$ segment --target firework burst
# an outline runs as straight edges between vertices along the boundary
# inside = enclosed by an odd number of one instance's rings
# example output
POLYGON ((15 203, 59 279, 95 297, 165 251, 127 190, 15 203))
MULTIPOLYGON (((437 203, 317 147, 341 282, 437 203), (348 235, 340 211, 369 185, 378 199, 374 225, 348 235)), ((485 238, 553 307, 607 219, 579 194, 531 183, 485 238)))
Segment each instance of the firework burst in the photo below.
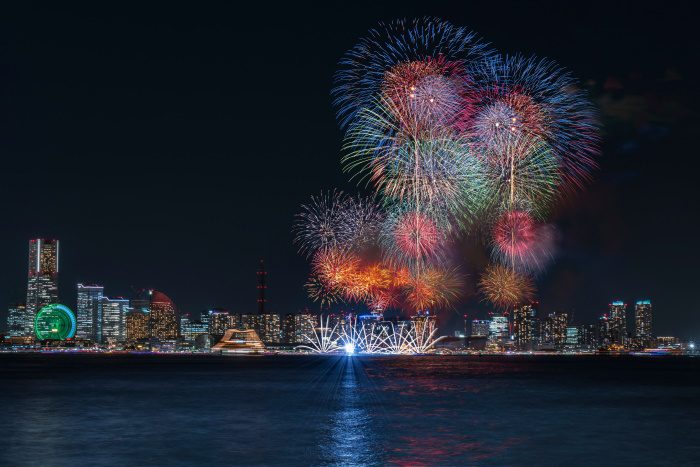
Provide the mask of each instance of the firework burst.
POLYGON ((524 303, 531 300, 535 292, 534 284, 528 276, 519 273, 507 267, 496 264, 488 266, 479 283, 481 291, 485 298, 495 306, 500 309, 504 309, 524 303))
POLYGON ((521 273, 530 272, 539 272, 552 258, 552 252, 554 241, 554 232, 551 226, 539 224, 534 220, 530 214, 524 211, 507 211, 496 222, 493 228, 493 257, 503 264, 512 268, 521 273))

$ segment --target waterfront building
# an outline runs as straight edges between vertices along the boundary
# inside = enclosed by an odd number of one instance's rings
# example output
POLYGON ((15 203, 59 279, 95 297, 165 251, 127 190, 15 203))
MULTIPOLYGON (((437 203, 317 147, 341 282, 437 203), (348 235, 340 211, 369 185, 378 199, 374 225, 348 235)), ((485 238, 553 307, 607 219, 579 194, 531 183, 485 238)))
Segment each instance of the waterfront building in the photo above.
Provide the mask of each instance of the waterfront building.
POLYGON ((295 315, 292 313, 286 313, 282 319, 282 325, 281 323, 282 331, 282 342, 285 344, 295 344, 295 315))
POLYGON ((258 329, 259 315, 255 314, 242 314, 240 319, 241 324, 240 328, 243 330, 247 330, 251 329, 254 330, 258 329))
POLYGON ((490 321, 488 339, 490 345, 495 346, 505 346, 510 337, 508 318, 506 316, 498 315, 492 317, 490 321))
POLYGON ((609 329, 611 344, 622 346, 628 345, 627 332, 627 325, 626 312, 627 304, 619 300, 615 300, 609 306, 609 313, 608 317, 609 321, 609 329))
POLYGON ((596 326, 592 324, 585 324, 579 326, 578 335, 579 333, 579 350, 595 350, 598 346, 596 334, 596 326))
POLYGON ((150 290, 149 319, 149 323, 150 337, 161 340, 171 340, 178 338, 178 325, 177 314, 175 306, 171 299, 163 293, 158 291, 150 290))
POLYGON ((472 320, 471 331, 471 337, 487 337, 489 334, 490 325, 491 321, 489 320, 472 320))
POLYGON ((258 334, 261 340, 266 343, 277 344, 282 343, 282 335, 280 315, 272 313, 266 313, 258 316, 258 328, 259 330, 258 334))
POLYGON ((98 336, 97 342, 105 344, 113 345, 119 342, 123 342, 126 336, 125 327, 125 318, 130 309, 129 300, 124 298, 116 298, 102 297, 101 303, 102 313, 102 317, 100 329, 98 336))
POLYGON ((652 306, 651 301, 647 299, 648 300, 638 300, 635 305, 635 339, 638 345, 642 347, 649 347, 653 345, 652 322, 652 306))
POLYGON ((540 322, 540 349, 563 349, 566 343, 568 316, 566 313, 556 312, 547 314, 549 315, 540 322))
POLYGON ((319 325, 318 316, 307 312, 303 312, 295 315, 295 326, 294 324, 295 336, 294 341, 297 343, 305 343, 306 341, 305 336, 313 335, 315 328, 319 325))
POLYGON ((64 305, 55 303, 44 306, 40 309, 37 314, 34 321, 34 332, 38 340, 43 341, 47 340, 54 341, 62 341, 74 338, 77 326, 75 315, 69 308, 64 305))
POLYGON ((598 339, 597 339, 599 347, 605 347, 613 344, 613 334, 611 326, 611 321, 606 313, 599 318, 598 323, 598 339))
POLYGON ((259 353, 265 351, 265 346, 255 331, 251 329, 247 330, 228 329, 225 333, 221 340, 211 347, 211 351, 218 351, 224 353, 259 353))
POLYGON ((26 309, 26 305, 23 303, 18 303, 10 306, 8 310, 7 321, 7 335, 11 337, 21 337, 26 336, 24 326, 27 314, 26 309))
POLYGON ((223 336, 227 329, 233 328, 231 321, 231 314, 226 310, 216 308, 208 311, 208 324, 209 328, 208 331, 213 341, 217 341, 223 336))
POLYGON ((149 322, 148 315, 142 311, 133 308, 133 305, 132 308, 127 314, 125 318, 125 337, 127 341, 133 342, 147 339, 149 336, 149 322))
POLYGON ((185 314, 180 317, 180 336, 186 341, 194 343, 199 336, 208 334, 209 330, 208 325, 200 320, 193 320, 190 314, 185 314))
POLYGON ((513 315, 513 338, 515 346, 519 350, 532 350, 534 341, 536 320, 536 311, 532 303, 529 305, 524 305, 514 310, 513 315))
POLYGON ((565 339, 564 348, 569 351, 575 351, 580 349, 580 340, 579 327, 573 326, 566 326, 566 335, 565 339))
POLYGON ((679 339, 677 337, 667 336, 660 336, 656 338, 656 346, 659 348, 671 348, 676 347, 680 345, 679 339))
POLYGON ((76 338, 81 339, 86 339, 98 342, 98 336, 102 336, 102 302, 104 287, 100 285, 85 285, 78 282, 77 287, 76 314, 77 324, 76 338))
POLYGON ((25 314, 22 326, 24 335, 29 336, 33 334, 34 318, 40 309, 47 305, 58 302, 59 245, 59 241, 52 239, 31 239, 29 245, 27 296, 25 314))

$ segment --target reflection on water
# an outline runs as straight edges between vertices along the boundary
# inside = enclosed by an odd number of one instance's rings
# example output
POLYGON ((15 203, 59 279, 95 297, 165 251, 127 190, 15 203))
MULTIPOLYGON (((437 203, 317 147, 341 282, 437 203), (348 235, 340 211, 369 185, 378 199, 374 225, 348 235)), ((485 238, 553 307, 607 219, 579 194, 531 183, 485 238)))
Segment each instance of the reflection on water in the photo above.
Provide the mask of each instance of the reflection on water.
POLYGON ((322 356, 245 358, 209 356, 0 355, 2 380, 1 407, 0 465, 114 465, 193 465, 222 463, 238 465, 419 465, 648 464, 690 465, 696 462, 700 447, 696 434, 700 424, 700 359, 558 358, 371 357, 322 356))

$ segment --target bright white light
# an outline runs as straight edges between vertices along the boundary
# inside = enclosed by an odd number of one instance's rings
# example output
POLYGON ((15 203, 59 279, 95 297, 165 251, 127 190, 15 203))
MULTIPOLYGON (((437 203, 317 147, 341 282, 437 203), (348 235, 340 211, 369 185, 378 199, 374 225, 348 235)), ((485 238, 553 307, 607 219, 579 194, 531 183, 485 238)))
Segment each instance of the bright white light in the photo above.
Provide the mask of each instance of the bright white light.
POLYGON ((355 351, 355 346, 353 343, 349 342, 350 343, 346 343, 343 347, 344 351, 349 355, 354 353, 355 351))

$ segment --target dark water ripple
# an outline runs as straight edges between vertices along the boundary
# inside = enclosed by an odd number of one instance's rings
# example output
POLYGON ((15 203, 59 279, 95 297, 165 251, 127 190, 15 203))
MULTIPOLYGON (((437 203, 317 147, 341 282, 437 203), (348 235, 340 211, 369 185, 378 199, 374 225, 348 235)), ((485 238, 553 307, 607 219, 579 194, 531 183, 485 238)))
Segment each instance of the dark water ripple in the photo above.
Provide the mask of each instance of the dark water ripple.
POLYGON ((322 357, 296 356, 254 357, 123 355, 22 355, 0 354, 1 387, 0 392, 0 465, 411 465, 700 465, 700 359, 682 358, 570 357, 322 357))

